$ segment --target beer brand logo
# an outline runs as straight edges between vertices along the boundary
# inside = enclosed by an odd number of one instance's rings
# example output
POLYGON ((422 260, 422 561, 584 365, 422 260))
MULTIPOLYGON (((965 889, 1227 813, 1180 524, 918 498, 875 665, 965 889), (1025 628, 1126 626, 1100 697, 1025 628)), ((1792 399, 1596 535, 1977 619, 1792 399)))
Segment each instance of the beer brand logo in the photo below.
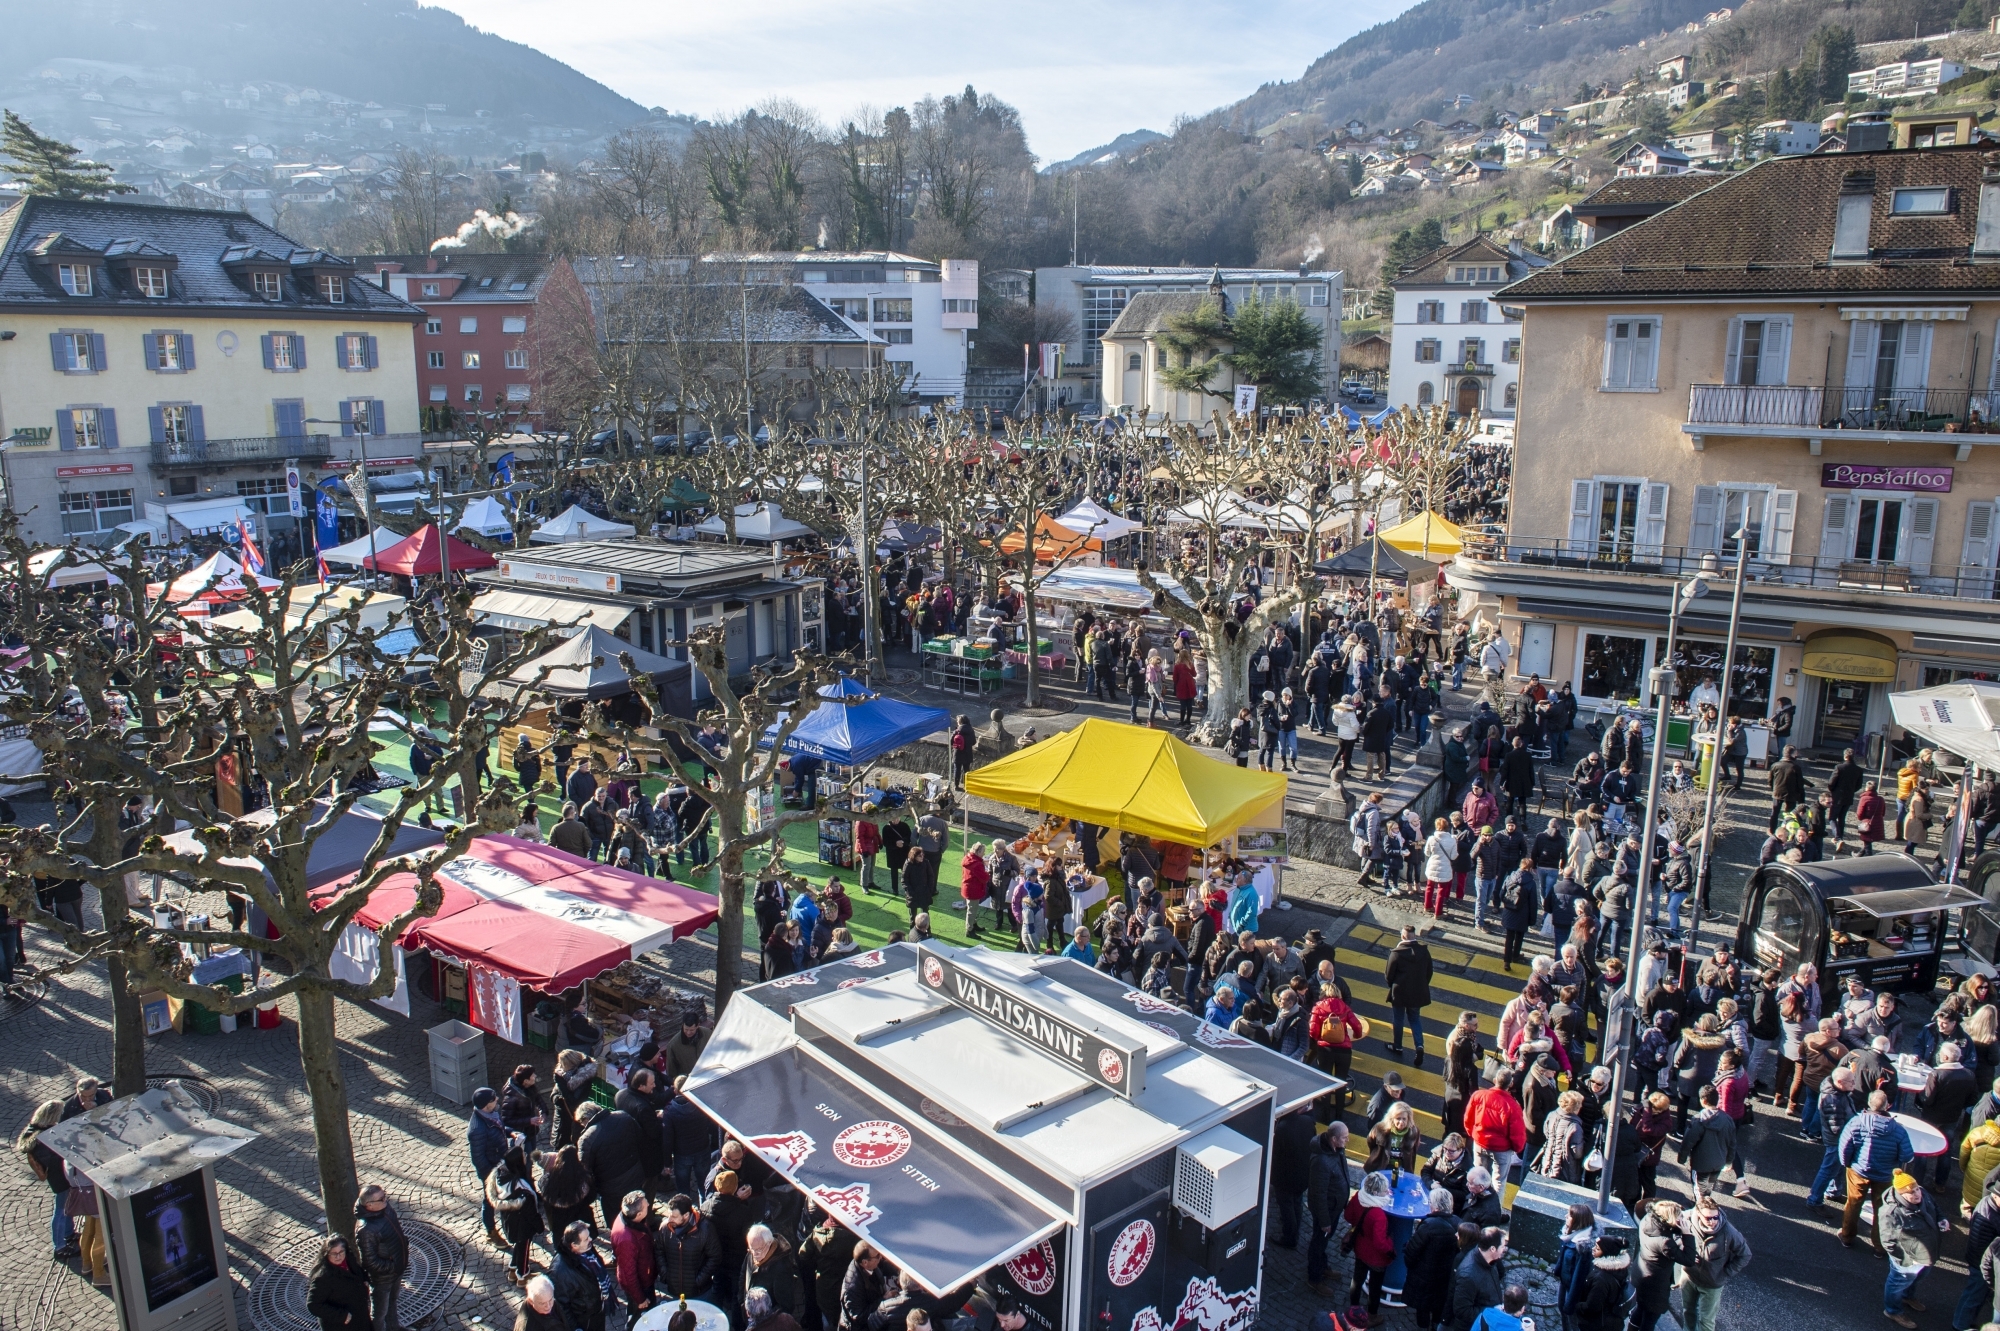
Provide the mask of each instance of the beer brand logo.
POLYGON ((858 1168, 881 1168, 893 1163, 907 1153, 913 1140, 908 1129, 897 1123, 884 1120, 867 1120, 843 1128, 834 1138, 831 1145, 833 1155, 842 1164, 858 1168))
POLYGON ((1149 1264, 1157 1243, 1156 1230, 1149 1220, 1139 1219, 1127 1224, 1114 1241, 1109 1252, 1108 1275, 1113 1285, 1123 1287, 1131 1285, 1143 1274, 1149 1264))
POLYGON ((1099 1051, 1097 1058, 1097 1067, 1100 1074, 1106 1081, 1115 1085, 1122 1081, 1125 1072, 1123 1059, 1113 1050, 1106 1048, 1099 1051))
POLYGON ((1034 1248, 1024 1251, 1006 1264, 1005 1269, 1023 1293, 1035 1296, 1045 1295, 1054 1288, 1056 1281, 1056 1264, 1052 1243, 1045 1241, 1034 1248))

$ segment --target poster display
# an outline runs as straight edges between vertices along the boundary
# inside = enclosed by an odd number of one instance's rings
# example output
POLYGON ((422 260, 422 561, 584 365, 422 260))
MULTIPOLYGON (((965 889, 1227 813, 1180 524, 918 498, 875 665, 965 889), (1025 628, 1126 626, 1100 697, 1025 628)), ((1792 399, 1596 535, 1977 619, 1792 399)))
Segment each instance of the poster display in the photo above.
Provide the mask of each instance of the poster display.
POLYGON ((131 1204, 142 1284, 149 1311, 156 1312, 220 1277, 209 1200, 202 1170, 196 1170, 133 1195, 131 1204))

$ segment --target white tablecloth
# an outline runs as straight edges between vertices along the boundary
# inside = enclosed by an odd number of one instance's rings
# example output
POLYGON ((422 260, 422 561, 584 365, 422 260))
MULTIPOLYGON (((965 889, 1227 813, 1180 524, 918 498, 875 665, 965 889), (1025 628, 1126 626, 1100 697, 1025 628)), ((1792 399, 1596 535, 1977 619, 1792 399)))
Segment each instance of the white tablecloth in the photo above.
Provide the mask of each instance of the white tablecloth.
MULTIPOLYGON (((1948 1143, 1943 1133, 1920 1118, 1909 1114, 1897 1113, 1891 1116, 1903 1126, 1910 1137, 1915 1152, 1919 1157, 1933 1156, 1945 1153, 1948 1143)), ((708 1331, 705 1327, 697 1331, 708 1331)))

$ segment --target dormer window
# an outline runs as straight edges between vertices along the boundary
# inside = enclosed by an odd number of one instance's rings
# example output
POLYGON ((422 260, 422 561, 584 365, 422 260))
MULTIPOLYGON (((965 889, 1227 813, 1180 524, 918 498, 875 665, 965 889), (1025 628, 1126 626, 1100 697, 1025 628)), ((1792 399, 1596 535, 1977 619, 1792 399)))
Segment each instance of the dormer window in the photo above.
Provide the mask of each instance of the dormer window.
POLYGON ((92 278, 90 266, 82 264, 59 264, 57 268, 58 280, 63 290, 73 296, 90 296, 92 292, 92 278))
POLYGON ((1950 212, 1951 190, 1947 187, 1925 187, 1921 188, 1899 188, 1894 191, 1892 211, 1896 216, 1942 215, 1950 212))
POLYGON ((165 299, 168 294, 168 275, 165 267, 149 266, 141 266, 131 269, 134 288, 143 296, 150 299, 165 299))
POLYGON ((439 296, 440 292, 440 284, 433 282, 427 282, 422 284, 422 296, 429 298, 434 298, 439 296))
POLYGON ((282 299, 282 275, 273 271, 256 271, 251 274, 251 285, 253 293, 259 297, 268 301, 276 301, 282 299))
POLYGON ((321 275, 317 280, 317 288, 321 299, 330 304, 343 304, 345 300, 345 286, 344 277, 337 275, 321 275))

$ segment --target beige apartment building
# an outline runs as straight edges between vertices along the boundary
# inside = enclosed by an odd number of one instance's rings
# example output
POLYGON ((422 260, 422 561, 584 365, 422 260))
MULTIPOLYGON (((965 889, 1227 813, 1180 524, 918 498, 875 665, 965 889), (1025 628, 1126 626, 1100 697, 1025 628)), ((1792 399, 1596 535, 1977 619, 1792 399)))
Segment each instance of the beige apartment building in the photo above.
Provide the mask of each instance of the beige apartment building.
POLYGON ((2000 602, 1995 599, 1996 510, 2000 489, 2000 155, 1972 147, 1777 158, 1715 184, 1503 290, 1498 298, 1525 311, 1513 503, 1507 535, 1453 565, 1449 580, 1508 635, 1516 672, 1569 681, 1586 701, 1652 703, 1647 671, 1664 653, 1670 589, 1709 561, 1721 570, 1713 591, 1686 616, 1674 663, 1681 697, 1719 670, 1740 536, 1747 581, 1730 709, 1754 722, 1788 696, 1799 706, 1795 737, 1827 748, 1858 741, 1888 724, 1887 691, 2000 671, 2000 602))

